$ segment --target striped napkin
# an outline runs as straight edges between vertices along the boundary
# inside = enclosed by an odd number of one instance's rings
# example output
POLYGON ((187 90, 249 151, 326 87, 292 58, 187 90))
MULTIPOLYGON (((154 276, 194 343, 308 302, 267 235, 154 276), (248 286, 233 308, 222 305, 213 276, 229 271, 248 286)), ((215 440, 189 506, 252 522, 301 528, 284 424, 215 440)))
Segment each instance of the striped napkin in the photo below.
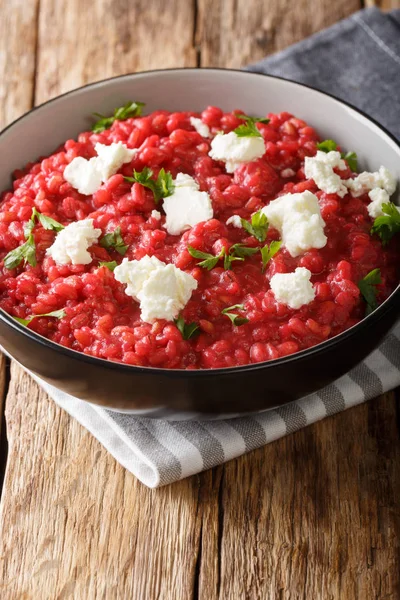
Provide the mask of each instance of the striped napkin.
MULTIPOLYGON (((169 415, 168 420, 163 412, 155 411, 152 419, 114 412, 78 400, 35 378, 54 400, 93 434, 118 461, 146 485, 153 488, 165 485, 223 463, 319 420, 366 401, 400 385, 400 323, 377 349, 362 363, 346 375, 322 390, 278 409, 243 417, 211 421, 195 421, 196 415, 187 420, 187 415, 169 415)), ((328 29, 296 45, 249 68, 254 71, 276 74, 309 84, 344 98, 369 113, 400 138, 400 122, 395 99, 400 97, 400 10, 384 14, 374 8, 360 12, 328 29)))
POLYGON ((400 385, 400 323, 386 338, 380 347, 354 369, 334 383, 315 393, 280 408, 244 417, 213 421, 171 420, 139 417, 111 411, 86 403, 60 391, 34 376, 36 380, 56 403, 76 419, 98 439, 117 460, 147 486, 153 488, 165 485, 223 463, 329 416, 366 401, 400 385))

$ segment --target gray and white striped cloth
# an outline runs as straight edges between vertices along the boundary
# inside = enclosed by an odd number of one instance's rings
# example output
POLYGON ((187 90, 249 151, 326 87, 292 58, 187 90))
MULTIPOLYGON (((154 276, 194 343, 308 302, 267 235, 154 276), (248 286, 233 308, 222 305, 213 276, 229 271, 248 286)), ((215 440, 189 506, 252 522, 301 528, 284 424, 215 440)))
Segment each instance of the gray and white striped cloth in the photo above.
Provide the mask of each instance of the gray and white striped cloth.
MULTIPOLYGON (((54 400, 93 434, 118 461, 149 487, 162 486, 220 464, 317 421, 363 402, 400 385, 400 323, 385 339, 379 348, 351 372, 321 391, 278 409, 250 416, 216 421, 172 421, 160 418, 151 419, 113 412, 86 403, 63 393, 43 382, 39 382, 54 400)), ((400 124, 398 104, 393 100, 400 97, 400 10, 384 14, 374 8, 360 12, 322 32, 249 68, 253 70, 280 75, 308 84, 339 96, 369 113, 400 138, 400 124)))
POLYGON ((118 461, 146 485, 153 488, 165 485, 223 463, 329 416, 366 401, 400 385, 400 325, 396 326, 380 346, 361 364, 333 384, 314 394, 280 408, 251 416, 213 421, 174 421, 152 418, 143 418, 111 411, 78 400, 35 378, 55 402, 75 418, 97 438, 118 461))

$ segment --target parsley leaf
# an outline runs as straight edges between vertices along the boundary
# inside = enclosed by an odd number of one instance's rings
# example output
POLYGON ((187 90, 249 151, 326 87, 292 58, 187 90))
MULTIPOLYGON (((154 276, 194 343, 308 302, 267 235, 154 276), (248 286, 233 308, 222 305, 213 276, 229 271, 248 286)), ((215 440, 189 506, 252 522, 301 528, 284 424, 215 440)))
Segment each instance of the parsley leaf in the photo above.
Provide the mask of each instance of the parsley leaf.
POLYGON ((140 172, 134 171, 133 177, 124 177, 125 180, 132 183, 138 183, 145 187, 149 188, 154 194, 155 203, 157 204, 160 199, 172 195, 174 191, 174 185, 172 176, 170 172, 166 172, 163 167, 160 171, 156 180, 152 179, 153 172, 150 168, 146 167, 140 172))
MULTIPOLYGON (((341 152, 341 157, 347 161, 349 168, 353 171, 357 171, 358 166, 357 161, 357 154, 354 152, 349 152, 345 153, 341 152)), ((332 140, 328 139, 321 142, 317 144, 317 148, 322 151, 326 153, 337 150, 337 144, 332 140)))
POLYGON ((25 243, 8 253, 4 259, 4 266, 8 269, 14 269, 24 260, 25 264, 28 263, 32 266, 36 266, 36 247, 34 238, 32 233, 35 225, 36 218, 46 230, 61 231, 65 227, 53 219, 39 213, 35 207, 33 207, 30 220, 24 225, 24 234, 26 239, 25 243))
POLYGON ((60 309, 47 313, 34 315, 30 315, 27 319, 23 319, 18 317, 12 317, 21 324, 26 326, 33 320, 40 317, 53 317, 59 319, 60 319, 66 316, 66 313, 64 309, 60 309))
POLYGON ((240 316, 230 311, 238 309, 239 310, 244 310, 244 305, 242 304, 235 304, 222 310, 221 313, 222 314, 228 317, 234 325, 239 326, 244 324, 248 322, 249 321, 248 319, 244 317, 240 317, 240 316))
POLYGON ((245 261, 244 257, 241 257, 235 256, 229 253, 227 254, 225 251, 224 256, 224 269, 226 270, 230 270, 232 266, 232 262, 237 261, 245 261))
POLYGON ((198 250, 189 245, 188 244, 187 248, 191 256, 195 258, 202 259, 202 261, 198 263, 198 266, 210 270, 214 268, 222 257, 224 257, 225 253, 225 248, 222 248, 221 252, 216 256, 209 253, 206 253, 198 250))
POLYGON ((383 215, 376 218, 371 229, 371 234, 377 234, 381 239, 383 245, 386 245, 396 233, 400 232, 400 214, 395 204, 391 202, 389 203, 384 203, 382 206, 383 215))
POLYGON ((95 133, 99 133, 111 127, 115 120, 125 120, 129 118, 140 116, 142 111, 142 108, 145 104, 141 102, 129 102, 122 107, 116 108, 112 116, 107 117, 98 113, 94 113, 94 116, 101 118, 93 125, 92 130, 95 133))
POLYGON ((262 258, 262 265, 263 263, 262 271, 264 272, 267 264, 273 256, 277 253, 281 246, 282 242, 283 241, 272 241, 269 246, 267 245, 260 249, 261 254, 262 258))
POLYGON ((100 246, 109 249, 114 248, 120 255, 124 255, 129 247, 125 244, 123 239, 121 235, 121 229, 119 226, 113 231, 115 232, 105 234, 100 240, 100 246))
POLYGON ((376 268, 368 273, 363 279, 358 282, 358 287, 367 305, 366 310, 366 315, 368 315, 376 309, 378 305, 377 299, 378 291, 376 288, 376 286, 382 283, 380 269, 376 268))
POLYGON ((36 258, 36 248, 34 238, 32 233, 30 233, 27 238, 26 242, 8 253, 4 259, 4 266, 8 269, 13 269, 17 267, 23 260, 25 264, 28 263, 33 267, 37 265, 36 258))
POLYGON ((256 123, 259 122, 265 124, 269 123, 269 119, 265 118, 249 117, 251 116, 244 115, 240 114, 242 115, 238 115, 237 114, 238 118, 245 120, 245 124, 238 126, 233 132, 240 137, 262 137, 261 133, 257 127, 256 128, 256 123))
POLYGON ((328 139, 316 144, 318 150, 328 153, 331 151, 335 151, 337 148, 337 143, 330 139, 328 139))
POLYGON ((193 337, 200 333, 199 326, 196 322, 189 323, 185 323, 183 316, 179 314, 179 317, 174 321, 184 340, 188 340, 193 337))
POLYGON ((346 154, 342 153, 341 156, 347 161, 348 165, 352 171, 357 171, 358 168, 357 155, 355 152, 347 152, 346 154))
POLYGON ((267 234, 269 225, 268 220, 265 214, 261 210, 252 215, 251 222, 250 222, 242 218, 241 221, 242 226, 248 233, 256 238, 260 242, 265 241, 267 234))
POLYGON ((103 266, 107 268, 111 271, 115 271, 114 270, 118 265, 119 264, 115 261, 111 261, 109 262, 101 262, 99 263, 99 267, 103 267, 103 266))
POLYGON ((255 254, 259 251, 259 248, 249 247, 245 246, 244 244, 238 243, 230 247, 229 253, 237 257, 243 258, 254 255, 255 254))
POLYGON ((35 217, 36 217, 44 229, 48 230, 52 230, 58 232, 64 229, 64 226, 50 217, 44 215, 40 213, 34 207, 33 209, 31 218, 31 222, 35 223, 34 222, 35 217))

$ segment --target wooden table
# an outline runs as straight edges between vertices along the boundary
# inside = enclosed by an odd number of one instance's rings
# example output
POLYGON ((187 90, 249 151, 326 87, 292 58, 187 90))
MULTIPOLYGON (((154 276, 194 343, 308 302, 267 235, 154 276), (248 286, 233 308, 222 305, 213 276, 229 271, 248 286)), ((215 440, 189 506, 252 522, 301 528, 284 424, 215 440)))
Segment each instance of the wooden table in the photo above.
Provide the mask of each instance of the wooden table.
MULTIPOLYGON (((0 398, 4 401, 6 422, 2 426, 1 452, 3 471, 7 461, 1 508, 2 512, 0 599, 85 599, 183 600, 300 599, 400 599, 399 535, 400 445, 394 392, 296 433, 213 470, 156 491, 148 490, 119 465, 88 432, 63 412, 18 367, 0 359, 0 398)), ((239 67, 284 47, 358 10, 363 3, 356 0, 287 1, 277 0, 130 0, 24 0, 2 0, 0 7, 0 121, 5 125, 35 105, 77 86, 117 74, 164 67, 199 66, 239 67)), ((383 7, 400 6, 398 2, 385 2, 383 7)))

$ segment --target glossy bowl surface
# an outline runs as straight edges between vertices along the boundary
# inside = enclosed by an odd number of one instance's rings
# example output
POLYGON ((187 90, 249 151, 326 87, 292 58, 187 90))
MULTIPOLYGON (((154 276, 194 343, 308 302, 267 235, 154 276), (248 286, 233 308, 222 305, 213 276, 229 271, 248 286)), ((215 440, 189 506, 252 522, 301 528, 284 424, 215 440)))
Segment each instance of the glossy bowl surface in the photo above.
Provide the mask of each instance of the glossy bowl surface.
MULTIPOLYGON (((320 389, 345 373, 369 354, 400 316, 400 285, 394 293, 369 317, 340 335, 312 348, 287 357, 268 362, 223 369, 193 371, 173 370, 129 366, 87 356, 54 343, 25 328, 0 309, 0 345, 25 367, 56 387, 81 399, 114 409, 155 416, 154 409, 161 407, 168 410, 211 414, 244 413, 275 407, 320 389)), ((106 115, 130 99, 146 102, 146 112, 160 109, 201 111, 208 105, 220 106, 225 111, 240 108, 249 114, 287 111, 306 121, 317 130, 321 138, 335 138, 344 148, 356 151, 362 169, 375 170, 381 165, 387 166, 400 180, 400 146, 390 134, 361 112, 334 97, 297 83, 275 77, 245 72, 219 69, 172 69, 123 76, 95 83, 65 94, 38 107, 17 120, 0 134, 0 191, 10 187, 12 171, 41 156, 50 154, 64 141, 91 127, 90 115, 95 111, 106 115)))

